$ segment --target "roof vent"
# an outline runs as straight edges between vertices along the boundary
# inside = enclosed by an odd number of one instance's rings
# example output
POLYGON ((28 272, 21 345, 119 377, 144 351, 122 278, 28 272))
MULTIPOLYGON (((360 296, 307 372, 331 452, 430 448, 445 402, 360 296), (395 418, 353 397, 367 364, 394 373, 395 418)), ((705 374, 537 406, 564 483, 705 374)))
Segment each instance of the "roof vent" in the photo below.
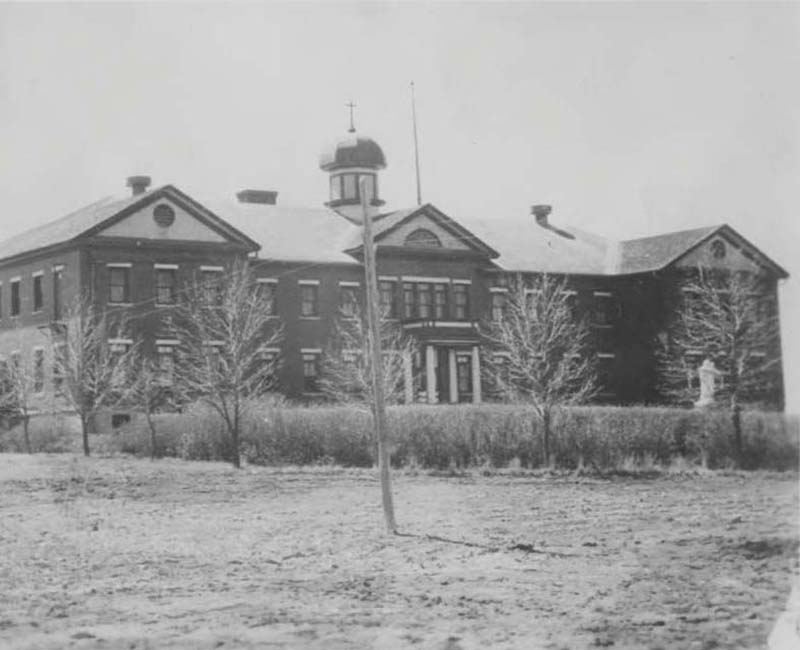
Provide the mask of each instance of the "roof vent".
POLYGON ((127 178, 127 186, 131 188, 133 196, 143 194, 151 184, 151 178, 148 176, 136 175, 138 176, 131 176, 127 178))
POLYGON ((548 217, 552 210, 552 205, 533 205, 531 208, 531 212, 534 216, 538 225, 543 226, 548 226, 548 217))
POLYGON ((238 192, 236 195, 238 199, 241 203, 247 203, 269 205, 276 205, 278 191, 246 189, 238 192))

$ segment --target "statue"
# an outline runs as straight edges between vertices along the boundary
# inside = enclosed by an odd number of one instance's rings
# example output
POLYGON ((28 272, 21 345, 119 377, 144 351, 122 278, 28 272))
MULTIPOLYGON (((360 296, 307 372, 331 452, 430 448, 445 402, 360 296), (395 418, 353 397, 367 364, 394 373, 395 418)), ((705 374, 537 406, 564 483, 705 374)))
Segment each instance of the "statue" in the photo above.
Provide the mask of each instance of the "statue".
POLYGON ((708 406, 714 402, 715 386, 715 378, 724 374, 717 369, 711 359, 706 357, 701 365, 698 369, 698 373, 700 382, 700 399, 694 403, 695 408, 700 408, 708 406))

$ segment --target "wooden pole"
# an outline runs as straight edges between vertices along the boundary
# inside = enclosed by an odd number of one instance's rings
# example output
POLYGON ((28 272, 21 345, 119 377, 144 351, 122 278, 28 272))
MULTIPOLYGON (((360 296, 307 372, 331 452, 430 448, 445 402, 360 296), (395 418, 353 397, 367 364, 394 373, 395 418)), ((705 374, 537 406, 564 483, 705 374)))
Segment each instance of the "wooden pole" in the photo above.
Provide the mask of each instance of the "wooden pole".
POLYGON ((375 430, 378 446, 378 456, 383 508, 388 533, 397 533, 391 487, 390 458, 386 435, 386 410, 383 381, 380 324, 379 298, 374 244, 372 232, 372 224, 368 209, 369 201, 367 179, 363 176, 359 185, 363 217, 363 238, 365 269, 366 298, 372 363, 371 362, 374 405, 373 409, 375 430))

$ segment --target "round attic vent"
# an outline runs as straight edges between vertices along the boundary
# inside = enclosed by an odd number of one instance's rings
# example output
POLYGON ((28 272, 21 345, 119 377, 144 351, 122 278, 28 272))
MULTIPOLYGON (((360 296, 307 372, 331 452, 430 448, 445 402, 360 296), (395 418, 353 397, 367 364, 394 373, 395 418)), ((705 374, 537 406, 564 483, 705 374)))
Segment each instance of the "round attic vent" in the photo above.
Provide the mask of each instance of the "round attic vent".
POLYGON ((727 251, 725 243, 721 240, 717 239, 711 243, 711 250, 712 254, 715 259, 724 259, 727 251))
POLYGON ((161 227, 165 228, 171 226, 175 220, 175 212, 173 208, 166 204, 159 204, 154 208, 153 217, 156 223, 161 227))

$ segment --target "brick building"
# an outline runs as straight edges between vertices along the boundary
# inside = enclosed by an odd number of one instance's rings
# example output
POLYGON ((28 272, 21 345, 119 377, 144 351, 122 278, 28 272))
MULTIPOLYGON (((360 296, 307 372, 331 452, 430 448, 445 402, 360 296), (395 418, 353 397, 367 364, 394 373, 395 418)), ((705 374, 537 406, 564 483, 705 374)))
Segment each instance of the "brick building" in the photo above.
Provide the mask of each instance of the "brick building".
MULTIPOLYGON (((291 398, 314 398, 321 357, 340 308, 363 287, 360 179, 366 178, 371 198, 366 215, 373 220, 381 296, 390 313, 419 344, 406 372, 414 379, 406 398, 432 403, 482 400, 480 321, 493 318, 500 306, 509 274, 552 274, 568 277, 579 309, 590 316, 605 400, 614 403, 657 403, 654 345, 670 317, 671 296, 679 286, 683 271, 700 265, 731 270, 758 269, 769 278, 767 291, 777 303, 777 282, 788 274, 727 224, 625 241, 614 241, 551 221, 549 206, 534 206, 531 215, 503 222, 492 218, 466 223, 430 204, 387 212, 380 197, 379 174, 386 164, 383 152, 373 140, 351 132, 321 158, 320 167, 328 176, 330 199, 325 206, 301 209, 281 206, 274 191, 245 189, 229 201, 203 205, 170 184, 149 190, 149 177, 129 177, 130 195, 121 199, 106 199, 0 243, 0 355, 17 355, 35 371, 43 403, 54 398, 49 324, 60 319, 65 305, 82 292, 101 308, 129 310, 138 328, 132 334, 153 354, 168 357, 177 343, 162 324, 182 285, 201 275, 221 273, 236 258, 247 258, 264 289, 273 293, 275 317, 285 324, 280 387, 291 398)), ((777 407, 783 406, 783 387, 769 399, 777 407)), ((133 339, 114 341, 114 345, 129 345, 133 339)))

